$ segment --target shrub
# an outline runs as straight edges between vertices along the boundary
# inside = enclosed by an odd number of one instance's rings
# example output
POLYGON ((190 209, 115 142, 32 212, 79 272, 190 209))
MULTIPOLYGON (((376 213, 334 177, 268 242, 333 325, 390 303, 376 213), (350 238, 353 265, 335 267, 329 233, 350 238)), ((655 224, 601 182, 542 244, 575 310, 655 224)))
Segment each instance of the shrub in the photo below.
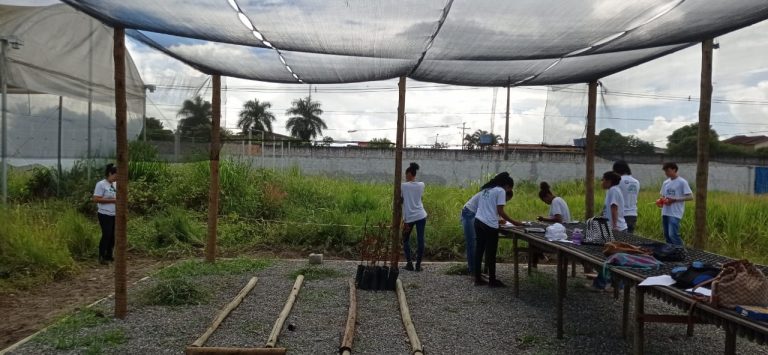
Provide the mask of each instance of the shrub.
POLYGON ((156 232, 155 239, 155 244, 157 248, 162 248, 174 245, 178 243, 185 244, 198 247, 203 245, 199 238, 202 233, 201 228, 195 225, 187 213, 183 210, 177 208, 173 208, 153 220, 153 224, 156 232))
POLYGON ((56 195, 57 188, 57 184, 54 171, 52 169, 41 167, 36 167, 31 171, 31 175, 26 185, 26 190, 30 199, 45 199, 56 195))
POLYGON ((99 240, 99 232, 96 228, 95 223, 89 221, 82 215, 72 210, 68 210, 63 213, 56 223, 56 230, 57 238, 65 243, 72 257, 79 260, 85 259, 97 255, 99 240))

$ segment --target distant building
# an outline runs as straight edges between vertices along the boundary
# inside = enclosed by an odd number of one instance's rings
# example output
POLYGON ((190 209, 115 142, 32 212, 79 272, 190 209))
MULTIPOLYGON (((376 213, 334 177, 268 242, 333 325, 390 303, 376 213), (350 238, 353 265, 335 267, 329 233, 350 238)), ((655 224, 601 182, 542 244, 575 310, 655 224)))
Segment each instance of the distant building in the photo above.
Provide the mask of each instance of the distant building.
POLYGON ((753 151, 762 148, 768 148, 768 137, 764 135, 756 136, 751 136, 739 135, 720 141, 723 143, 740 146, 750 151, 753 151))

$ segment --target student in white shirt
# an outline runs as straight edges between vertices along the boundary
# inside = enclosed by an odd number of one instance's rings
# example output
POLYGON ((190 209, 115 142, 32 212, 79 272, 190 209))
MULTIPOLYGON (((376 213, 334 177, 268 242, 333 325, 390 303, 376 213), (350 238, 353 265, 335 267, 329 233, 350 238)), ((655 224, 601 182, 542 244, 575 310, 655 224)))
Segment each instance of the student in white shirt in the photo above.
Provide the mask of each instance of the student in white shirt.
MULTIPOLYGON (((484 190, 481 191, 472 196, 465 204, 462 209, 460 217, 465 239, 465 248, 469 275, 474 276, 474 265, 475 253, 476 237, 474 228, 475 216, 480 198, 484 190)), ((509 201, 513 196, 512 190, 506 192, 506 201, 509 201)))
POLYGON ((621 160, 614 163, 613 167, 613 171, 621 176, 621 181, 619 185, 624 199, 624 217, 627 224, 627 232, 634 233, 638 215, 637 202, 638 196, 640 189, 640 184, 638 180, 632 177, 630 168, 626 161, 621 160))
POLYGON ((561 197, 557 197, 551 190, 550 185, 546 182, 541 182, 540 185, 539 197, 542 201, 550 206, 548 217, 539 216, 536 218, 540 221, 563 223, 567 223, 571 222, 571 215, 567 203, 561 197))
POLYGON ((116 191, 117 169, 113 164, 108 164, 105 169, 105 178, 96 184, 92 199, 97 204, 98 210, 97 216, 101 230, 101 238, 99 244, 99 261, 102 265, 113 260, 113 250, 115 242, 115 220, 116 208, 115 204, 116 200, 116 191))
POLYGON ((677 245, 682 245, 684 244, 679 232, 680 222, 683 216, 685 207, 685 201, 692 200, 692 191, 687 181, 678 175, 678 165, 672 162, 666 162, 662 168, 667 178, 663 183, 660 193, 664 203, 662 210, 662 226, 664 235, 667 243, 677 245))
POLYGON ((424 208, 422 202, 422 197, 425 187, 424 183, 415 180, 419 165, 413 162, 411 162, 405 173, 406 182, 401 184, 401 191, 403 214, 403 246, 406 262, 405 270, 414 271, 411 255, 410 238, 411 231, 415 226, 417 234, 417 251, 415 260, 416 262, 415 271, 421 271, 421 263, 425 246, 425 242, 424 238, 427 213, 424 208))
POLYGON ((474 266, 476 286, 487 284, 491 287, 506 287, 503 283, 496 279, 496 254, 498 246, 498 238, 499 218, 516 225, 521 225, 521 223, 510 218, 504 210, 507 190, 511 192, 514 186, 514 181, 506 171, 499 174, 483 186, 480 195, 474 223, 476 239, 476 245, 474 266), (483 280, 480 271, 484 254, 485 262, 488 269, 488 281, 483 280))
POLYGON ((603 174, 603 177, 601 181, 603 189, 607 190, 603 209, 603 217, 608 219, 609 227, 616 231, 624 231, 628 228, 624 216, 624 202, 621 190, 618 186, 621 181, 621 177, 613 171, 609 171, 603 174))

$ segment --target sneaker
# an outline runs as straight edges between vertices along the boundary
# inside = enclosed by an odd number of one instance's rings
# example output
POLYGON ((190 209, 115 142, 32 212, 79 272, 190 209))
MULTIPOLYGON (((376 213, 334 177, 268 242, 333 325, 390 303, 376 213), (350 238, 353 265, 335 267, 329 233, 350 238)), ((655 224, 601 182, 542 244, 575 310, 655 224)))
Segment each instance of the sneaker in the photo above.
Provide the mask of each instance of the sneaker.
POLYGON ((474 284, 476 286, 483 286, 488 284, 488 282, 482 279, 475 279, 474 284))
POLYGON ((598 274, 593 272, 589 272, 591 273, 584 273, 585 278, 589 279, 593 279, 597 278, 598 274))
POLYGON ((414 271, 414 268, 412 263, 411 262, 407 262, 406 267, 405 265, 404 269, 410 271, 414 271))
POLYGON ((505 288, 506 286, 504 283, 499 280, 495 279, 491 280, 489 280, 488 285, 489 287, 496 288, 505 288))
POLYGON ((422 263, 416 263, 415 270, 416 271, 418 272, 422 271, 421 264, 422 263))

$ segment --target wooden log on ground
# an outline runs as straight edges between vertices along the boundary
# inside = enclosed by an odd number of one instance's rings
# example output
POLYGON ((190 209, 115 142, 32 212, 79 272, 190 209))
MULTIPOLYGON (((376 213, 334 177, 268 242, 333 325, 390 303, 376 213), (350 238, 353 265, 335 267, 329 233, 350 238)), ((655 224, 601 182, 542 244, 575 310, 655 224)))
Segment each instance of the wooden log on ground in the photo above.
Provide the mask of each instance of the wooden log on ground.
POLYGON ((396 290, 400 307, 401 317, 411 345, 412 350, 411 355, 423 355, 423 348, 415 329, 408 307, 407 302, 401 280, 398 279, 396 284, 397 286, 396 290))
POLYGON ((356 289, 354 283, 354 281, 350 279, 349 282, 349 308, 347 321, 343 338, 340 349, 340 354, 350 354, 351 352, 354 335, 355 331, 357 306, 356 299, 356 289))
POLYGON ((230 303, 225 306, 219 313, 207 329, 191 346, 194 347, 202 347, 203 345, 224 320, 231 312, 233 310, 238 307, 243 300, 256 285, 258 278, 253 276, 246 285, 241 290, 230 303))
POLYGON ((287 348, 244 348, 222 347, 187 347, 185 353, 187 355, 283 355, 287 353, 287 348))
POLYGON ((304 279, 304 275, 299 275, 296 279, 295 283, 292 290, 284 307, 274 325, 267 342, 265 348, 274 348, 276 344, 286 318, 290 313, 300 290, 304 279))

